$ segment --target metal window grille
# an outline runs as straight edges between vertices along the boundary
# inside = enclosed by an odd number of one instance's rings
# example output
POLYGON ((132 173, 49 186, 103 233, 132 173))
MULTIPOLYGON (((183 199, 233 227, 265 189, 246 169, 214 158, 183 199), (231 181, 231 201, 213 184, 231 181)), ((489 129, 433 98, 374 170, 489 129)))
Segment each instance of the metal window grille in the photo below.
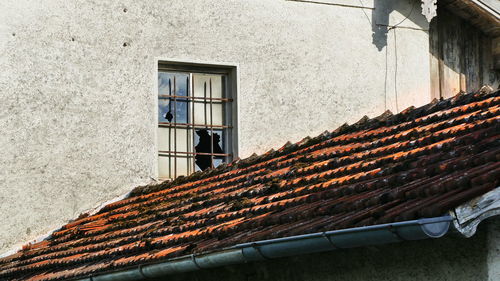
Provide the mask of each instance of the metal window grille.
POLYGON ((231 130, 231 119, 228 115, 230 106, 233 101, 229 94, 228 87, 228 78, 227 74, 164 71, 160 70, 158 74, 158 99, 159 109, 158 113, 159 178, 175 178, 182 175, 188 175, 194 172, 216 167, 222 163, 230 161, 232 157, 230 144, 231 130))

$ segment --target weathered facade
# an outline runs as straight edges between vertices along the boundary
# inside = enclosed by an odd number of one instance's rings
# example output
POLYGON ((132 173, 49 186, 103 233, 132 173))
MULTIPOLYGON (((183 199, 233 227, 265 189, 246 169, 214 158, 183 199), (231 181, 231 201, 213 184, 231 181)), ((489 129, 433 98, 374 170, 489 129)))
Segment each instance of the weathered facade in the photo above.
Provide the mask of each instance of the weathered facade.
MULTIPOLYGON (((157 177, 156 121, 157 113, 156 81, 158 61, 195 62, 237 67, 238 140, 239 158, 280 146, 287 140, 296 141, 306 135, 316 135, 344 123, 357 121, 364 114, 375 116, 386 110, 397 112, 411 105, 420 106, 436 96, 431 79, 433 62, 429 53, 429 25, 419 11, 421 1, 367 0, 345 6, 345 1, 332 1, 328 4, 279 0, 227 1, 120 1, 62 1, 4 0, 0 5, 0 117, 2 157, 0 179, 0 218, 4 224, 0 231, 0 251, 8 250, 14 245, 50 231, 82 212, 125 193, 133 186, 153 182, 157 177)), ((467 85, 478 85, 488 82, 498 87, 498 75, 485 65, 481 81, 467 85)))

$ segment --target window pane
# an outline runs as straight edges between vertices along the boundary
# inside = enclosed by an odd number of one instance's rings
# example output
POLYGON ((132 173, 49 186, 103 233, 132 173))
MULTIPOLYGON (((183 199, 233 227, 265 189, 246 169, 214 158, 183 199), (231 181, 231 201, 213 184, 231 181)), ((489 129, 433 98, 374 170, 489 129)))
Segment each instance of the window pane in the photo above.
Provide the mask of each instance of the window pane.
POLYGON ((214 158, 214 166, 215 168, 219 166, 220 165, 225 162, 224 159, 220 158, 214 158))
POLYGON ((193 156, 189 155, 183 155, 177 157, 177 176, 185 176, 189 175, 191 170, 192 170, 191 157, 193 156))
POLYGON ((222 98, 223 96, 222 79, 222 75, 202 74, 193 74, 193 95, 196 97, 205 97, 210 98, 210 80, 212 84, 212 98, 222 98))
POLYGON ((192 152, 192 130, 184 129, 177 128, 177 129, 165 127, 158 127, 158 151, 169 151, 188 152, 192 152), (178 142, 174 143, 174 135, 176 138, 178 142), (170 136, 170 148, 169 145, 169 134, 170 136))
POLYGON ((159 87, 158 91, 159 95, 169 95, 184 96, 188 96, 189 86, 189 74, 185 73, 165 72, 158 72, 158 87, 159 87), (174 77, 175 79, 175 90, 174 87, 174 77))
POLYGON ((183 154, 176 157, 170 157, 171 160, 169 162, 169 157, 164 155, 159 155, 159 178, 172 178, 175 176, 186 176, 190 174, 192 170, 192 156, 183 154), (176 169, 176 172, 173 170, 176 169))
POLYGON ((171 171, 172 173, 172 177, 169 173, 169 157, 159 156, 158 169, 159 167, 159 177, 162 178, 169 178, 173 177, 173 171, 171 171))
POLYGON ((179 101, 179 98, 175 103, 172 99, 158 98, 158 118, 159 122, 182 123, 188 123, 188 101, 179 101), (174 112, 177 114, 174 116, 174 112))
MULTIPOLYGON (((223 125, 223 107, 221 103, 215 104, 214 102, 211 106, 212 114, 212 119, 211 121, 213 125, 223 125)), ((210 106, 209 107, 210 109, 210 106)))
POLYGON ((215 103, 214 101, 210 107, 210 104, 199 101, 194 101, 194 124, 209 124, 218 125, 223 125, 223 104, 219 102, 215 103), (211 116, 211 106, 213 111, 213 113, 211 116))

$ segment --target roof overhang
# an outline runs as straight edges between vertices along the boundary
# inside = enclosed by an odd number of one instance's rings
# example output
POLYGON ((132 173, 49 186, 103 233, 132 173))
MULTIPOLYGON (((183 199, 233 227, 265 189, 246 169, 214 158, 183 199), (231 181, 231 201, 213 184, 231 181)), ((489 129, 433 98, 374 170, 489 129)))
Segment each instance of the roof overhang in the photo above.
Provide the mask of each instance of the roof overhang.
MULTIPOLYGON (((474 26, 481 30, 486 34, 492 37, 496 37, 500 36, 500 2, 497 0, 439 0, 438 5, 447 9, 471 23, 474 26)), ((424 3, 428 1, 423 0, 424 3)))

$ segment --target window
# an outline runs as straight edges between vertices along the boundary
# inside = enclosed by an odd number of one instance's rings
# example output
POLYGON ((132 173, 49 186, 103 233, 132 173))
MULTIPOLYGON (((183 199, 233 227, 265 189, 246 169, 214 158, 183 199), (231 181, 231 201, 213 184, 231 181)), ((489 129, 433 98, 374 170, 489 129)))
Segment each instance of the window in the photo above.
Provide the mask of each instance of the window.
POLYGON ((234 155, 234 140, 232 124, 234 120, 234 103, 232 95, 234 84, 232 80, 235 70, 231 68, 226 69, 206 66, 199 67, 182 65, 159 64, 158 79, 158 134, 159 178, 164 179, 188 175, 196 171, 204 170, 218 166, 223 163, 231 161, 234 155))

